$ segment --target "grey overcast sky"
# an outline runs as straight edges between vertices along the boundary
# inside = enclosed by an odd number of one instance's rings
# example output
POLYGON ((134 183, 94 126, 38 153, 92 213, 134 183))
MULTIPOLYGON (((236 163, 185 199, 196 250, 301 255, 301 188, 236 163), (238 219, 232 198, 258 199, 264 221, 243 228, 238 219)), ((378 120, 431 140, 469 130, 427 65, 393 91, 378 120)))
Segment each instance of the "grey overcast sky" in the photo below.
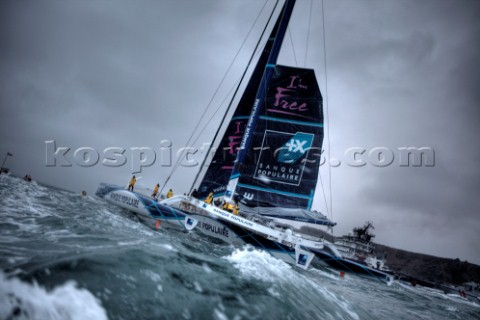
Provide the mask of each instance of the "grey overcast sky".
MULTIPOLYGON (((480 152, 477 140, 480 136, 480 2, 475 0, 338 0, 324 0, 326 59, 326 71, 321 0, 298 0, 279 60, 279 64, 306 66, 315 70, 325 101, 328 95, 328 126, 331 147, 325 154, 343 161, 339 167, 322 166, 321 174, 325 192, 318 187, 314 207, 326 212, 331 196, 336 235, 344 234, 368 220, 374 221, 377 242, 408 250, 480 263, 480 152), (398 147, 431 147, 435 152, 435 166, 400 167, 398 147), (389 167, 376 167, 369 162, 368 153, 377 146, 391 149, 396 158, 389 167), (351 147, 364 148, 367 165, 359 167, 346 166, 344 152, 351 147), (311 27, 308 33, 311 7, 311 27)), ((84 189, 92 195, 101 181, 125 185, 131 176, 131 147, 151 147, 157 154, 156 163, 142 170, 140 183, 150 187, 157 182, 163 184, 170 171, 165 140, 171 141, 174 153, 185 144, 266 1, 262 0, 56 1, 0 1, 0 157, 8 151, 14 155, 5 164, 17 175, 31 174, 36 181, 79 192, 84 189), (57 147, 71 147, 67 156, 72 167, 46 167, 46 142, 54 139, 57 147), (100 152, 100 162, 95 166, 81 167, 73 160, 73 151, 81 147, 92 147, 100 152), (103 150, 108 147, 126 148, 127 164, 121 167, 102 166, 103 150)), ((205 117, 210 122, 194 146, 210 141, 219 123, 219 113, 212 115, 218 106, 225 111, 223 100, 241 74, 275 1, 269 0, 205 117)), ((167 186, 181 193, 188 191, 198 167, 179 167, 167 186)))

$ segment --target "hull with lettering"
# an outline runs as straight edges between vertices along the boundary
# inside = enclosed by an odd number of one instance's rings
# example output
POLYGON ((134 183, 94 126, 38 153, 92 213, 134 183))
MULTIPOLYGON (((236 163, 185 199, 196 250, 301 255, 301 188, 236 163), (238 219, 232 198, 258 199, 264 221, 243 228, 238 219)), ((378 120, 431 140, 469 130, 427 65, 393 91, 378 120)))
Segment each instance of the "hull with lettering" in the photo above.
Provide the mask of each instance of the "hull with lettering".
MULTIPOLYGON (((207 236, 212 237, 237 246, 250 245, 257 249, 267 251, 273 256, 291 264, 296 264, 296 249, 290 245, 285 245, 268 239, 264 236, 260 235, 245 228, 250 226, 251 222, 245 221, 239 217, 235 217, 236 221, 227 221, 211 215, 206 212, 203 214, 198 214, 204 207, 213 208, 198 200, 188 204, 187 198, 180 196, 158 202, 144 195, 126 190, 122 187, 110 184, 101 183, 97 190, 96 195, 115 205, 138 214, 141 220, 147 221, 150 224, 154 224, 159 220, 162 227, 172 228, 186 230, 194 230, 207 236)), ((214 208, 215 212, 227 216, 231 216, 231 214, 218 208, 214 208)))
POLYGON ((269 219, 252 220, 251 217, 236 215, 213 205, 191 197, 181 195, 162 201, 162 204, 181 210, 187 214, 185 221, 185 228, 190 231, 194 230, 235 245, 242 245, 247 244, 252 246, 257 249, 267 251, 273 256, 283 260, 288 263, 293 264, 305 269, 308 267, 315 255, 309 249, 322 249, 324 242, 320 239, 307 239, 298 235, 289 230, 270 226, 268 222, 273 221, 269 219))
POLYGON ((194 230, 210 237, 214 237, 223 241, 237 246, 250 245, 256 249, 266 251, 273 256, 290 264, 296 264, 296 253, 295 248, 273 241, 269 240, 263 236, 257 234, 230 222, 215 218, 207 217, 201 215, 189 214, 186 219, 186 224, 189 224, 189 219, 193 219, 197 222, 194 230))
POLYGON ((235 232, 231 228, 221 221, 200 215, 193 214, 189 214, 186 221, 186 224, 193 220, 196 221, 196 225, 195 230, 207 236, 216 238, 231 244, 238 245, 242 245, 246 242, 235 232))
POLYGON ((142 194, 126 190, 122 187, 105 183, 101 183, 97 190, 96 195, 102 197, 108 202, 125 209, 136 213, 145 220, 154 222, 159 221, 167 223, 171 227, 180 229, 184 229, 184 222, 186 214, 183 212, 162 204, 156 200, 142 194))

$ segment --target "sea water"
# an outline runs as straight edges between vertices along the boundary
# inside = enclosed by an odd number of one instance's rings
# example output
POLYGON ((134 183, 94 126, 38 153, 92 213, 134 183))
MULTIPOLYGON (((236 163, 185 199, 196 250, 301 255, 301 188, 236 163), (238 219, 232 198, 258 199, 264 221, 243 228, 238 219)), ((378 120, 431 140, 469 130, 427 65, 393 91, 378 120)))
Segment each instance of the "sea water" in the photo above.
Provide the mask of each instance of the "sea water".
POLYGON ((437 290, 410 286, 395 282, 390 286, 378 281, 348 274, 343 278, 328 269, 299 269, 274 258, 267 253, 247 247, 234 247, 193 232, 189 233, 163 229, 161 225, 158 231, 140 222, 135 214, 111 205, 94 196, 83 197, 78 194, 0 174, 0 319, 239 319, 480 319, 480 305, 437 290))

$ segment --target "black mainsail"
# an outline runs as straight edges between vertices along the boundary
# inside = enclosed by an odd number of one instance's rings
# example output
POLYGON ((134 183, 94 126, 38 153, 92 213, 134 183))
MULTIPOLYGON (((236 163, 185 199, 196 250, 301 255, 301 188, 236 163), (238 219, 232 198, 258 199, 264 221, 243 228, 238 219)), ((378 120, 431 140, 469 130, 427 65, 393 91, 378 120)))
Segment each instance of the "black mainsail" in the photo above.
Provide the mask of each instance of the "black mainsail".
POLYGON ((313 70, 281 66, 277 65, 274 69, 274 75, 270 83, 264 106, 261 111, 253 136, 253 141, 249 149, 240 174, 235 192, 249 207, 277 207, 310 209, 314 195, 318 177, 323 136, 323 124, 322 97, 313 70))

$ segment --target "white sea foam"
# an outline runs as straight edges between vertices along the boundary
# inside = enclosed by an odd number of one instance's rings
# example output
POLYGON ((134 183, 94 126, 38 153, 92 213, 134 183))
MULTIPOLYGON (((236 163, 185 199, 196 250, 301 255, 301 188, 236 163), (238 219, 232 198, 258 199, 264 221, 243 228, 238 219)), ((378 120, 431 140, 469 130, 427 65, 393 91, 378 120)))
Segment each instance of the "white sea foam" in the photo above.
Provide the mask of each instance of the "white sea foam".
POLYGON ((183 318, 188 320, 192 318, 192 316, 190 312, 187 308, 185 308, 182 313, 182 318, 183 318))
POLYGON ((459 294, 446 294, 445 297, 446 299, 459 303, 467 305, 469 305, 476 308, 480 308, 480 304, 477 303, 469 300, 460 296, 459 294))
POLYGON ((228 320, 228 318, 226 314, 225 313, 225 309, 221 303, 219 306, 219 308, 215 308, 213 314, 213 319, 218 320, 228 320))
POLYGON ((172 245, 168 244, 162 244, 161 246, 170 251, 177 252, 179 251, 175 249, 175 247, 174 249, 172 245))
POLYGON ((286 274, 291 268, 288 264, 272 256, 267 252, 258 250, 254 250, 249 247, 239 249, 235 249, 229 256, 223 257, 232 263, 241 273, 245 277, 252 277, 260 280, 272 282, 276 281, 278 279, 286 279, 286 274))
POLYGON ((156 282, 161 282, 162 278, 160 275, 152 271, 153 270, 143 269, 145 270, 141 270, 141 274, 142 273, 148 277, 151 281, 156 282))
POLYGON ((202 293, 203 291, 203 289, 200 284, 196 281, 193 282, 193 283, 195 291, 200 292, 198 293, 202 293))
POLYGON ((137 246, 145 242, 143 241, 145 240, 138 239, 140 240, 124 241, 119 241, 117 244, 120 246, 137 246))
POLYGON ((28 319, 56 319, 60 320, 107 319, 107 315, 101 304, 94 295, 85 289, 78 288, 75 282, 70 281, 49 291, 35 283, 31 284, 24 282, 17 278, 8 279, 2 271, 0 271, 0 319, 14 318, 19 320, 28 319))
POLYGON ((205 263, 202 263, 202 267, 205 272, 209 274, 213 272, 212 271, 210 267, 205 263))
POLYGON ((280 294, 275 288, 271 287, 266 290, 271 294, 269 295, 271 295, 275 297, 279 297, 281 296, 280 294))
MULTIPOLYGON (((359 317, 351 308, 348 302, 338 297, 333 293, 304 274, 298 272, 286 263, 272 256, 265 251, 255 250, 250 247, 234 250, 231 255, 224 258, 231 262, 241 273, 246 278, 252 277, 259 280, 273 283, 275 285, 270 288, 269 293, 275 296, 275 292, 282 289, 277 289, 277 285, 288 286, 291 290, 301 292, 303 295, 310 291, 321 295, 327 300, 332 302, 337 306, 352 319, 359 319, 359 317)), ((295 295, 291 295, 291 299, 296 299, 295 295)), ((324 314, 327 316, 334 316, 331 314, 324 314)))

